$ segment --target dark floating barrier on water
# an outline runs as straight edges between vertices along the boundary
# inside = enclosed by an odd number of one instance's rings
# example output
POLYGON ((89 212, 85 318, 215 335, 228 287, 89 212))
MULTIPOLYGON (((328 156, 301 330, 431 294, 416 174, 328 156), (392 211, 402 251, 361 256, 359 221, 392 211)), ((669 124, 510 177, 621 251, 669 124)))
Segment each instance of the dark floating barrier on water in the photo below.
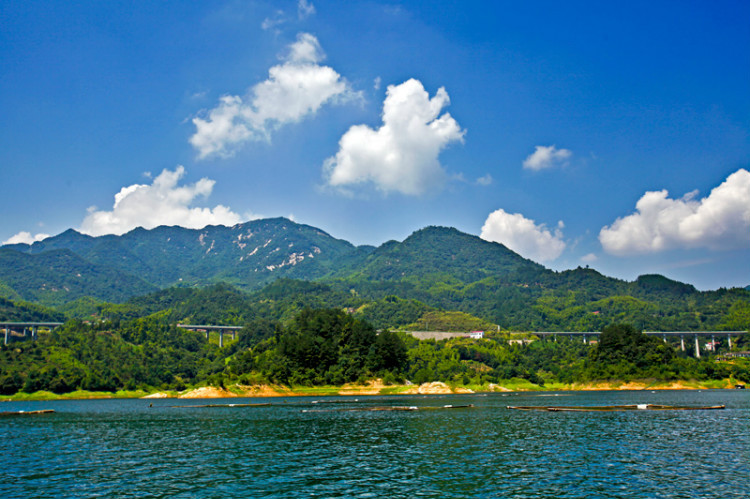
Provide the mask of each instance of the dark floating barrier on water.
MULTIPOLYGON (((303 410, 303 412, 333 412, 331 411, 349 412, 366 411, 364 412, 391 411, 446 410, 452 409, 473 408, 473 404, 466 405, 455 405, 433 406, 422 407, 412 406, 386 406, 345 408, 337 409, 313 409, 303 410)), ((209 404, 173 405, 168 407, 182 409, 207 408, 245 408, 276 406, 283 406, 290 407, 298 404, 249 403, 241 404, 209 404)), ((331 402, 334 403, 353 403, 358 401, 349 400, 340 402, 331 402)), ((320 404, 319 400, 311 403, 314 404, 320 404)))
POLYGON ((227 408, 250 407, 261 407, 270 406, 270 403, 249 403, 247 404, 212 404, 190 405, 175 405, 169 407, 176 408, 227 408))
POLYGON ((50 409, 45 410, 23 411, 8 411, 0 412, 0 417, 17 416, 39 415, 55 413, 55 411, 50 409))
POLYGON ((315 400, 310 403, 313 404, 341 404, 354 403, 359 402, 359 399, 347 399, 341 400, 336 399, 332 400, 315 400))
POLYGON ((710 410, 725 409, 725 405, 696 407, 684 406, 678 406, 651 404, 635 404, 631 405, 595 406, 507 406, 508 409, 523 410, 532 410, 554 412, 588 412, 621 411, 628 411, 649 410, 653 411, 666 410, 710 410))
POLYGON ((463 408, 473 408, 474 404, 469 404, 467 405, 455 405, 433 406, 420 407, 416 406, 388 406, 366 407, 343 409, 319 410, 304 410, 301 412, 331 412, 335 411, 342 412, 387 412, 414 411, 437 410, 462 409, 463 408))
POLYGON ((436 410, 452 409, 473 408, 474 404, 469 404, 467 405, 455 405, 433 406, 417 407, 419 406, 397 406, 375 407, 351 409, 349 411, 367 411, 371 412, 376 411, 413 411, 436 410))

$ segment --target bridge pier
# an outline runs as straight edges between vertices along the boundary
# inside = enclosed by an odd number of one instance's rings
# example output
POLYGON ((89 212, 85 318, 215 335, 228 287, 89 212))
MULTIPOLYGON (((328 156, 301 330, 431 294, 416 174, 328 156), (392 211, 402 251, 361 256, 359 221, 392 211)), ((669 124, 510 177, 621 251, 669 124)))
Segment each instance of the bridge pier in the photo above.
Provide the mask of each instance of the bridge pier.
POLYGON ((684 352, 685 350, 685 346, 684 335, 681 334, 680 336, 681 350, 682 351, 684 352))
POLYGON ((3 330, 4 335, 3 344, 7 345, 13 340, 11 337, 14 330, 25 339, 30 337, 32 341, 38 339, 39 328, 45 328, 47 331, 51 331, 58 327, 62 326, 63 322, 32 322, 0 321, 0 330, 3 330))
POLYGON ((696 333, 695 338, 695 354, 696 358, 700 358, 701 357, 700 352, 700 348, 698 336, 696 333))
POLYGON ((223 330, 219 330, 219 344, 220 348, 223 348, 223 330))
POLYGON ((730 351, 732 348, 731 335, 729 334, 727 334, 728 348, 730 351))

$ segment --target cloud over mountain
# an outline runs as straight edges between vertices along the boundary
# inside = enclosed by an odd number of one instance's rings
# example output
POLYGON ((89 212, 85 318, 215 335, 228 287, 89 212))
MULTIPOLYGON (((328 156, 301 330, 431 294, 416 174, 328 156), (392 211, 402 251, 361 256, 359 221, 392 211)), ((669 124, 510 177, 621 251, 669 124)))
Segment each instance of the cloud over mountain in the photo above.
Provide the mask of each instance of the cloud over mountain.
POLYGON ((507 213, 502 209, 498 209, 489 215, 482 228, 480 237, 486 240, 500 243, 527 258, 537 261, 552 261, 559 257, 566 247, 562 233, 563 223, 559 222, 558 227, 551 232, 544 224, 538 224, 518 213, 514 214, 507 213))
POLYGON ((651 253, 680 248, 736 249, 750 246, 750 172, 741 168, 729 176, 705 198, 695 199, 697 191, 691 192, 679 199, 669 199, 667 190, 647 191, 636 204, 636 212, 618 219, 611 225, 600 229, 599 240, 606 252, 620 256, 636 254, 651 253))
POLYGON ((37 241, 43 240, 50 236, 49 234, 41 233, 34 235, 27 231, 21 231, 1 243, 2 245, 11 244, 31 244, 37 241))
POLYGON ((376 189, 386 193, 393 191, 408 195, 418 195, 438 187, 445 181, 446 174, 438 159, 440 152, 452 142, 462 142, 465 132, 449 113, 439 114, 449 103, 449 96, 443 87, 431 98, 419 80, 410 79, 401 84, 388 86, 383 107, 382 126, 376 130, 366 125, 352 126, 339 140, 339 150, 336 155, 327 159, 324 165, 324 176, 328 185, 338 188, 345 188, 371 182, 376 189))
POLYGON ((208 112, 206 116, 192 119, 197 131, 188 140, 198 152, 199 158, 232 156, 247 141, 269 140, 273 131, 287 124, 298 122, 315 113, 325 104, 357 98, 359 94, 353 91, 347 81, 330 67, 318 64, 326 57, 316 37, 307 33, 300 33, 281 64, 271 67, 268 78, 250 88, 245 97, 226 95, 220 98, 219 104, 208 112))
POLYGON ((149 229, 162 225, 177 225, 187 228, 201 228, 207 225, 232 225, 241 221, 240 216, 224 206, 218 205, 213 208, 190 207, 197 198, 209 196, 216 181, 204 177, 192 185, 178 185, 179 180, 185 175, 185 167, 179 166, 173 171, 165 169, 153 181, 151 185, 135 184, 124 187, 116 194, 112 211, 104 211, 91 207, 79 230, 84 233, 94 236, 109 234, 123 234, 137 227, 149 229))

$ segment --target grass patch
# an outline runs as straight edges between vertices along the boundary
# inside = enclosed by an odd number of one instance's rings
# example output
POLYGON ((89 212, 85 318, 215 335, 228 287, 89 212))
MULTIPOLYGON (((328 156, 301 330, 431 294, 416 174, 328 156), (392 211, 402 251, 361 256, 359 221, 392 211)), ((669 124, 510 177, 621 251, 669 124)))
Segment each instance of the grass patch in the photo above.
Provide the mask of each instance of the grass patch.
POLYGON ((513 391, 541 391, 550 390, 549 386, 541 386, 533 383, 528 380, 521 378, 513 378, 509 379, 501 380, 494 384, 513 391))
POLYGON ((337 395, 342 388, 342 387, 326 385, 324 386, 294 386, 290 387, 291 392, 296 395, 308 396, 330 396, 337 395))
POLYGON ((382 395, 398 395, 403 394, 409 390, 413 389, 413 384, 412 386, 406 385, 390 385, 392 386, 387 386, 380 389, 379 394, 382 395))
POLYGON ((94 391, 78 390, 69 393, 59 394, 48 391, 39 391, 31 393, 20 392, 3 398, 1 400, 10 401, 39 401, 62 400, 78 400, 101 399, 121 399, 140 398, 150 393, 143 390, 122 390, 115 392, 102 392, 94 391))

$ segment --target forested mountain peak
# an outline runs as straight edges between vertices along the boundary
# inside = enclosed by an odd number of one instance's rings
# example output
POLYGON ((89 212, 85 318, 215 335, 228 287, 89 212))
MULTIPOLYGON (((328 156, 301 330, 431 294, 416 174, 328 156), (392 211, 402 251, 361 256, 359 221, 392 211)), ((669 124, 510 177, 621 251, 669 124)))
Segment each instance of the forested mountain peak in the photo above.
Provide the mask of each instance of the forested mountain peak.
POLYGON ((450 276, 463 282, 472 282, 488 277, 502 276, 521 271, 545 271, 544 267, 520 256, 501 244, 486 241, 476 236, 461 232, 454 228, 431 226, 416 231, 402 242, 388 241, 376 249, 355 269, 346 269, 347 273, 353 273, 359 278, 378 281, 385 281, 423 277, 430 275, 439 275, 450 276))
POLYGON ((656 292, 666 292, 678 295, 685 295, 697 292, 696 288, 692 285, 673 280, 658 274, 650 274, 648 275, 642 275, 637 278, 635 283, 637 286, 645 291, 656 292))
POLYGON ((102 302, 121 303, 130 299, 116 315, 125 316, 173 308, 175 319, 242 321, 250 301, 271 315, 287 314, 304 307, 332 306, 361 311, 381 327, 416 322, 427 309, 464 312, 507 328, 593 330, 617 319, 652 329, 684 327, 733 327, 743 324, 750 293, 743 289, 699 293, 694 287, 656 275, 645 275, 632 282, 606 277, 594 269, 584 268, 556 272, 516 254, 505 246, 449 227, 430 226, 416 231, 402 241, 389 241, 378 247, 352 245, 321 230, 283 218, 260 219, 232 226, 209 226, 199 229, 163 226, 152 229, 136 229, 125 234, 91 237, 71 230, 32 245, 16 245, 0 248, 0 293, 2 297, 55 306, 70 303, 68 309, 95 312, 102 302), (166 288, 173 288, 141 299, 132 298, 166 288), (254 291, 250 298, 238 293, 254 291), (233 287, 212 286, 224 282, 233 287))
POLYGON ((86 251, 96 244, 96 238, 81 233, 71 228, 57 235, 29 244, 16 244, 4 246, 2 248, 10 248, 20 252, 36 254, 46 251, 58 249, 68 249, 77 253, 81 251, 86 251))
MULTIPOLYGON (((43 255, 56 250, 69 251, 86 263, 128 275, 136 275, 158 288, 176 285, 197 284, 202 285, 223 281, 248 289, 256 289, 281 277, 304 279, 317 279, 331 272, 346 256, 356 254, 367 255, 368 250, 358 250, 349 242, 334 238, 322 230, 283 218, 273 218, 250 221, 232 226, 207 226, 201 229, 188 229, 177 226, 162 226, 151 229, 138 228, 122 235, 88 236, 71 229, 32 245, 13 245, 6 248, 20 254, 43 255)), ((91 295, 108 300, 120 299, 144 292, 139 285, 138 291, 123 289, 111 296, 91 295)), ((13 285, 5 280, 0 280, 28 299, 34 299, 21 283, 26 279, 22 278, 13 285)), ((48 277, 49 285, 56 288, 64 287, 62 275, 57 278, 44 269, 48 277)), ((34 273, 33 266, 25 265, 26 272, 34 273)))

